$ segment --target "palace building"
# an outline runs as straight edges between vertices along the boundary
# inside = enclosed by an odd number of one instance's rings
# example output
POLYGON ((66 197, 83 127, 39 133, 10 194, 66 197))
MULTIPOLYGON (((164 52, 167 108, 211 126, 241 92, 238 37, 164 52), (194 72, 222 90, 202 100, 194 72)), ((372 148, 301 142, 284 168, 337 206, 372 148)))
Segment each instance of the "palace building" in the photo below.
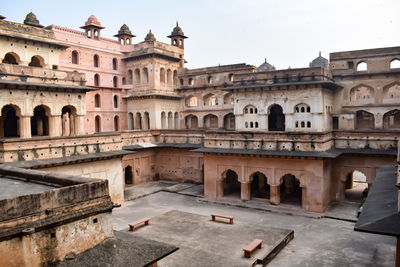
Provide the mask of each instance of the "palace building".
POLYGON ((135 36, 134 29, 124 24, 111 40, 100 34, 104 26, 92 14, 79 30, 56 25, 43 27, 33 13, 29 13, 22 24, 0 19, 0 100, 1 106, 0 129, 0 159, 5 166, 46 171, 52 174, 80 176, 107 180, 112 202, 123 203, 125 187, 159 179, 204 184, 204 197, 210 199, 240 199, 244 201, 256 198, 264 200, 266 205, 284 203, 301 206, 306 211, 323 213, 332 202, 343 201, 355 178, 371 185, 381 165, 395 165, 400 132, 400 47, 391 47, 330 53, 329 60, 319 55, 307 67, 294 69, 277 69, 266 61, 258 67, 245 64, 236 64, 190 69, 185 68, 184 44, 187 38, 177 22, 168 36, 170 43, 159 42, 151 31, 144 37, 135 36))

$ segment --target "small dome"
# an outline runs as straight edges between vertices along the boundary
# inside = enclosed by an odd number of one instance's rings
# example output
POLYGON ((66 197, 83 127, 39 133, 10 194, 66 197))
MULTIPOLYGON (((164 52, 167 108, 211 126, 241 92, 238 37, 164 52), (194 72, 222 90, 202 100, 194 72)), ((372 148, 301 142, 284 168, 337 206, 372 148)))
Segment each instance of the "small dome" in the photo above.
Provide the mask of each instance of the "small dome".
POLYGON ((39 21, 34 13, 31 12, 27 14, 25 19, 24 22, 25 25, 28 25, 36 27, 43 27, 39 22, 39 21))
POLYGON ((176 24, 176 25, 171 33, 172 36, 177 35, 181 35, 183 36, 184 34, 181 28, 181 26, 180 28, 177 21, 176 24))
POLYGON ((318 67, 327 68, 329 65, 329 61, 325 58, 321 56, 321 52, 319 52, 319 56, 312 61, 309 65, 309 67, 318 67))
POLYGON ((274 66, 268 63, 266 59, 265 58, 265 62, 258 67, 257 70, 259 72, 263 72, 272 71, 276 70, 274 66))
POLYGON ((6 19, 5 18, 5 17, 1 15, 0 16, 0 20, 6 19))
POLYGON ((149 32, 145 38, 145 41, 152 41, 152 42, 156 41, 156 39, 154 35, 152 33, 150 29, 149 32))
POLYGON ((85 23, 85 26, 92 25, 94 25, 101 26, 101 25, 97 18, 93 15, 91 15, 85 23))
POLYGON ((118 32, 118 35, 132 35, 132 33, 129 28, 126 24, 123 24, 118 32))

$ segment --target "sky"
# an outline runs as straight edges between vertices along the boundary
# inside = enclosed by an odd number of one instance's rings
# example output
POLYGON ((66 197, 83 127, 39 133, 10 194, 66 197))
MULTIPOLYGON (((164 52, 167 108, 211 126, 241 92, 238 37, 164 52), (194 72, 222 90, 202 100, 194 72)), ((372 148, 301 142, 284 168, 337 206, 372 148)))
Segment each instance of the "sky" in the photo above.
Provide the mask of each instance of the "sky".
POLYGON ((245 63, 257 66, 263 63, 265 58, 278 69, 307 67, 320 51, 324 57, 329 59, 329 53, 342 51, 394 46, 400 46, 400 0, 247 0, 137 0, 103 0, 3 0, 0 6, 0 13, 8 20, 22 23, 27 13, 33 12, 44 27, 53 24, 78 30, 93 13, 105 28, 102 32, 102 36, 112 38, 118 31, 122 24, 127 24, 135 35, 134 44, 143 41, 150 28, 158 41, 170 43, 170 39, 165 36, 170 34, 177 21, 188 38, 185 42, 185 58, 188 62, 185 67, 193 68, 240 63, 245 63))

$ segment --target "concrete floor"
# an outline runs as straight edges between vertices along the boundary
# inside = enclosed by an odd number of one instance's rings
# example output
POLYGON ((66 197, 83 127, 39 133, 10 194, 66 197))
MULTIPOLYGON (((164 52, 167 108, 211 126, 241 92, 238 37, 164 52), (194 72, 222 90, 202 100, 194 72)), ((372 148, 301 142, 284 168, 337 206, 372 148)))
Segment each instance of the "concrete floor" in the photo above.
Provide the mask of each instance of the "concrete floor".
MULTIPOLYGON (((394 238, 358 232, 353 231, 354 223, 330 218, 313 218, 305 216, 288 215, 271 211, 266 211, 245 207, 230 206, 207 202, 199 201, 201 198, 169 192, 159 191, 155 193, 131 201, 127 201, 122 207, 113 210, 113 221, 115 230, 128 230, 128 223, 144 217, 155 217, 171 210, 175 210, 208 216, 212 213, 228 214, 234 216, 236 221, 245 224, 284 228, 294 230, 295 237, 272 261, 268 266, 394 266, 395 244, 394 238)), ((340 206, 334 208, 340 210, 340 206)), ((170 233, 174 235, 180 233, 170 233)))

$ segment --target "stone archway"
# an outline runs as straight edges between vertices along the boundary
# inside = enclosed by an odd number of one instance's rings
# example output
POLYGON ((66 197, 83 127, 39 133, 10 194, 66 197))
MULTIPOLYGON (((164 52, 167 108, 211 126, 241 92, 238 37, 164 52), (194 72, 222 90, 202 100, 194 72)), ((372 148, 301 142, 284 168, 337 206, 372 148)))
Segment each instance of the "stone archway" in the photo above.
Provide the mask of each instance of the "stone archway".
POLYGON ((358 170, 354 170, 348 173, 347 174, 344 183, 344 200, 351 202, 362 203, 363 201, 366 197, 368 193, 368 189, 367 176, 361 171, 358 170))
POLYGON ((280 191, 280 203, 295 205, 299 205, 302 206, 303 194, 302 189, 300 185, 300 180, 295 176, 291 174, 286 174, 281 178, 280 191))
POLYGON ((2 126, 0 130, 1 132, 1 136, 6 137, 18 137, 20 136, 19 121, 20 117, 19 113, 19 107, 14 106, 10 105, 7 105, 2 108, 1 113, 1 117, 0 122, 1 126, 2 126))
POLYGON ((134 184, 133 179, 132 167, 129 165, 125 167, 124 170, 125 181, 125 185, 129 185, 134 184))
POLYGON ((283 114, 283 110, 281 106, 276 104, 275 104, 271 106, 269 110, 268 121, 268 130, 271 131, 285 131, 285 115, 283 114))
POLYGON ((49 134, 49 117, 50 115, 49 108, 43 105, 39 105, 34 108, 33 116, 31 118, 31 135, 34 136, 48 136, 49 134))
POLYGON ((270 197, 270 185, 268 184, 268 180, 266 175, 261 172, 257 171, 250 176, 251 181, 250 186, 250 190, 251 196, 252 198, 256 198, 269 199, 270 197))
POLYGON ((234 171, 230 169, 229 169, 225 171, 224 171, 221 176, 221 183, 222 189, 221 191, 222 195, 220 196, 227 196, 231 197, 240 198, 241 194, 241 184, 239 181, 238 174, 234 171))

